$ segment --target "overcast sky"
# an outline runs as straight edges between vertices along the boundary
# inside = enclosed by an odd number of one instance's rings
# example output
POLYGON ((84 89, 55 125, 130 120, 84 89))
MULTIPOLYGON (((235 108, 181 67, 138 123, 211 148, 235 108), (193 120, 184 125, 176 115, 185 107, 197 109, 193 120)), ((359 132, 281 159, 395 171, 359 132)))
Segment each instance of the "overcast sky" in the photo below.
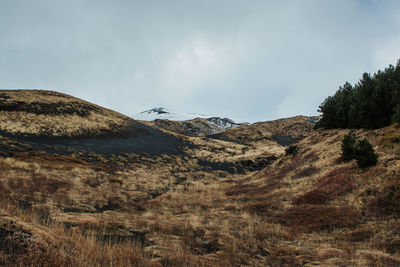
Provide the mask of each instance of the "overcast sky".
POLYGON ((356 82, 364 72, 374 72, 396 62, 400 57, 400 1, 370 0, 297 0, 289 1, 247 0, 145 0, 141 1, 129 0, 0 0, 0 88, 32 88, 54 90, 70 94, 129 115, 158 106, 165 107, 178 112, 190 112, 222 116, 250 122, 270 120, 295 115, 316 115, 319 104, 329 95, 333 94, 345 81, 356 82))

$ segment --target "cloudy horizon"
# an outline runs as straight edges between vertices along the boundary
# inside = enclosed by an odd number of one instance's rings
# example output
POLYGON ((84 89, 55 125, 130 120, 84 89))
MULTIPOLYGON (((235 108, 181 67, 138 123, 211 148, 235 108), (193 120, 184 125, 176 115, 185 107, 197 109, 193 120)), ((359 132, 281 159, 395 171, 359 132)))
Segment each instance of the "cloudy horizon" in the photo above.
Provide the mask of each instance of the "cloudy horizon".
POLYGON ((373 73, 395 63, 400 57, 400 1, 338 0, 268 1, 210 0, 198 1, 186 0, 157 1, 43 0, 1 0, 0 5, 0 89, 43 89, 60 91, 129 115, 160 106, 178 112, 205 114, 228 117, 247 122, 263 121, 297 115, 316 115, 319 104, 347 81, 354 84, 364 72, 373 73))

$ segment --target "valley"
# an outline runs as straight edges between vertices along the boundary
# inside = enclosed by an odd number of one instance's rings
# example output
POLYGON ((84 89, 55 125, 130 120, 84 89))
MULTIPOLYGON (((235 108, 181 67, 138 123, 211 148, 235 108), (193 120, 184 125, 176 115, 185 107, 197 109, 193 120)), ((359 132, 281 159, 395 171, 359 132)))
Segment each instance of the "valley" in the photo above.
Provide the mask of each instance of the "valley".
POLYGON ((240 124, 226 129, 210 130, 202 118, 185 121, 156 120, 152 121, 139 121, 74 97, 56 92, 39 90, 1 90, 0 98, 0 265, 19 266, 33 265, 42 266, 396 266, 400 264, 400 206, 398 196, 400 192, 400 130, 397 124, 373 130, 326 129, 313 129, 318 117, 301 116, 251 124, 240 124), (350 132, 369 139, 380 157, 377 166, 360 169, 354 161, 344 162, 341 157, 341 145, 344 135, 350 132))

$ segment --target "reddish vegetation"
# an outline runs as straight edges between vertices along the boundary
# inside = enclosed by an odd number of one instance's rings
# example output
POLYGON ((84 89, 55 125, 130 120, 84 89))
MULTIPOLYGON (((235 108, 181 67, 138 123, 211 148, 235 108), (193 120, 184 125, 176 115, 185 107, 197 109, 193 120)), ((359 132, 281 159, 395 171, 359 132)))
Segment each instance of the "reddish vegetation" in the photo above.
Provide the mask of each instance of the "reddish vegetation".
MULTIPOLYGON (((40 153, 34 144, 30 147, 9 138, 0 137, 0 265, 13 266, 256 266, 400 266, 400 204, 399 148, 394 141, 390 149, 378 144, 378 138, 387 136, 386 129, 372 131, 354 130, 358 136, 366 136, 373 142, 381 156, 377 166, 362 170, 358 169, 356 162, 345 163, 337 160, 340 156, 340 142, 349 130, 321 130, 307 132, 308 137, 294 144, 286 156, 284 147, 272 144, 270 134, 284 128, 289 122, 274 122, 263 125, 243 126, 229 133, 233 139, 245 138, 239 144, 200 137, 184 137, 192 146, 185 147, 185 154, 97 154, 93 151, 79 151, 66 148, 59 151, 51 147, 40 153), (259 159, 269 159, 269 153, 274 153, 274 159, 260 171, 251 168, 233 173, 228 168, 239 167, 231 162, 258 163, 259 159), (267 128, 276 124, 275 130, 267 128)), ((305 131, 296 128, 296 136, 305 131)), ((2 119, 10 121, 6 113, 2 119)))
POLYGON ((369 240, 374 234, 374 230, 370 227, 362 227, 356 229, 337 236, 337 239, 342 240, 350 241, 361 242, 369 240))
POLYGON ((347 175, 338 175, 334 176, 327 176, 322 178, 316 183, 315 187, 326 192, 329 196, 334 197, 350 192, 356 187, 356 183, 352 182, 351 178, 347 175))
POLYGON ((26 195, 26 197, 33 196, 35 192, 40 192, 43 194, 54 194, 58 190, 62 188, 68 190, 71 186, 71 182, 67 181, 58 180, 43 176, 39 175, 33 175, 32 179, 26 179, 18 178, 8 181, 8 188, 19 188, 18 192, 26 195))
POLYGON ((390 184, 385 186, 381 192, 369 203, 367 207, 370 214, 378 217, 383 216, 387 216, 395 214, 396 215, 400 215, 400 181, 395 181, 390 184))
MULTIPOLYGON (((344 172, 346 168, 339 169, 335 169, 326 176, 322 178, 315 184, 313 189, 294 199, 292 202, 293 205, 312 204, 325 204, 329 201, 339 196, 352 191, 357 185, 357 184, 352 181, 351 177, 348 171, 345 175, 344 172)), ((299 172, 291 178, 297 178, 311 175, 318 172, 319 170, 313 167, 309 167, 299 172)))
POLYGON ((361 215, 354 207, 342 207, 319 205, 300 205, 292 207, 285 211, 277 213, 275 217, 276 221, 282 224, 294 226, 307 231, 332 229, 339 227, 349 227, 357 225, 361 219, 361 215))
POLYGON ((303 266, 302 262, 300 261, 298 257, 301 253, 290 247, 286 247, 276 246, 271 249, 270 254, 270 260, 268 265, 271 266, 290 266, 292 267, 303 266))
POLYGON ((266 171, 260 176, 265 179, 265 183, 261 184, 253 184, 245 183, 248 181, 248 177, 237 182, 237 184, 229 189, 226 193, 229 196, 234 196, 242 194, 253 195, 253 196, 265 194, 271 192, 271 191, 288 185, 288 183, 280 181, 287 175, 291 168, 283 168, 275 172, 271 171, 266 171))
POLYGON ((293 200, 292 203, 293 205, 312 204, 325 204, 329 199, 328 195, 325 191, 318 189, 314 189, 312 190, 305 193, 305 194, 298 197, 293 200))

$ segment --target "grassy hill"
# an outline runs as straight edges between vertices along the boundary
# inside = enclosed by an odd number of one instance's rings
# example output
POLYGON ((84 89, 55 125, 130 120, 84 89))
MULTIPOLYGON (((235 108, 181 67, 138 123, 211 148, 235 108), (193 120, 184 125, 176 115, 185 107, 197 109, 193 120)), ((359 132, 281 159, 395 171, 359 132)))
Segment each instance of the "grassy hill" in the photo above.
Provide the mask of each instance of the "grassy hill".
POLYGON ((53 136, 78 136, 114 134, 119 133, 127 128, 133 120, 128 117, 118 113, 79 99, 59 92, 39 90, 1 90, 0 95, 0 130, 8 133, 53 136))
POLYGON ((400 191, 400 128, 394 126, 373 130, 313 130, 310 119, 302 116, 241 126, 216 136, 187 136, 171 131, 154 129, 117 113, 69 96, 47 91, 3 91, 1 104, 0 169, 0 261, 1 265, 147 266, 398 266, 400 262, 400 204, 398 196, 400 191), (343 136, 350 131, 371 141, 379 155, 379 163, 375 166, 360 170, 355 162, 343 162, 340 155, 343 136), (158 151, 144 152, 142 148, 167 142, 173 139, 176 145, 158 151), (100 141, 115 149, 95 150, 100 141), (142 136, 151 136, 143 147, 136 145, 142 136), (66 130, 55 124, 71 125, 73 117, 76 128, 66 130), (119 151, 132 143, 136 144, 134 150, 119 151), (98 140, 97 145, 81 145, 92 139, 98 140), (126 125, 135 125, 144 131, 134 131, 126 125), (61 143, 45 143, 53 139, 69 141, 61 143), (282 140, 293 144, 290 150, 282 140), (123 146, 116 146, 122 139, 126 141, 123 146), (110 127, 111 121, 115 121, 117 127, 110 127), (41 136, 33 142, 32 135, 41 136))

